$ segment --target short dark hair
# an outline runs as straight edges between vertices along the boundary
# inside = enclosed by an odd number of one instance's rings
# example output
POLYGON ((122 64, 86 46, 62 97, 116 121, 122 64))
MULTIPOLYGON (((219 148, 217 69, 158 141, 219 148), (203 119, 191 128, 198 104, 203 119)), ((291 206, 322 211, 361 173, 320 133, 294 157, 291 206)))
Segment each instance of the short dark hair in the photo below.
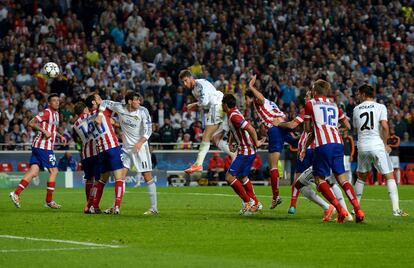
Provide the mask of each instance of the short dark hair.
POLYGON ((81 115, 86 107, 86 104, 82 101, 80 101, 76 103, 74 107, 74 111, 76 115, 81 115))
POLYGON ((254 98, 255 97, 253 91, 252 90, 248 90, 245 92, 245 96, 252 98, 254 98))
POLYGON ((93 101, 95 101, 95 94, 97 93, 94 93, 90 95, 86 98, 85 103, 88 108, 92 108, 93 106, 93 101))
POLYGON ((179 74, 179 79, 181 80, 185 78, 186 77, 193 77, 193 76, 190 70, 186 69, 182 70, 179 74))
POLYGON ((316 94, 319 95, 326 96, 329 92, 331 88, 331 87, 330 83, 322 79, 318 79, 318 80, 314 82, 314 89, 316 94))
POLYGON ((53 97, 55 97, 59 98, 59 95, 55 93, 53 93, 49 95, 47 99, 48 101, 49 103, 53 97))
POLYGON ((364 85, 359 86, 357 90, 360 93, 365 94, 366 97, 373 98, 375 94, 374 93, 374 89, 371 85, 367 84, 362 84, 364 85))
POLYGON ((234 95, 229 93, 227 94, 225 94, 222 100, 222 103, 227 105, 229 107, 227 108, 232 108, 236 107, 236 99, 234 95))
POLYGON ((127 105, 129 100, 133 100, 136 96, 139 100, 141 97, 141 95, 139 93, 131 91, 130 91, 126 94, 125 98, 125 102, 127 105))

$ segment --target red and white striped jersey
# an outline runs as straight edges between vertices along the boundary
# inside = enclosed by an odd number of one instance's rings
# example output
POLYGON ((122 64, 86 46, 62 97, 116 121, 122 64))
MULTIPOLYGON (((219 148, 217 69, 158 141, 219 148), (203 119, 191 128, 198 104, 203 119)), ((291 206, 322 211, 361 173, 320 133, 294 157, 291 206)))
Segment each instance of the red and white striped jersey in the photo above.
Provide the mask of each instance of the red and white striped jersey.
POLYGON ((243 116, 237 108, 232 108, 228 113, 228 119, 229 127, 238 145, 237 153, 243 155, 251 155, 256 154, 256 148, 252 139, 246 129, 250 124, 243 116))
POLYGON ((82 142, 82 149, 81 153, 82 159, 85 159, 90 157, 98 155, 98 151, 95 140, 91 131, 90 130, 95 128, 95 124, 93 120, 95 117, 90 114, 81 114, 79 118, 75 121, 73 128, 75 132, 80 138, 82 142))
POLYGON ((305 120, 309 121, 312 120, 314 129, 315 139, 315 147, 328 144, 335 143, 343 144, 343 142, 338 129, 339 120, 342 120, 346 117, 342 110, 338 108, 335 102, 325 96, 319 96, 312 99, 305 104, 305 120))
POLYGON ((279 117, 285 117, 285 115, 274 102, 267 100, 269 99, 264 99, 264 103, 262 104, 258 103, 257 99, 253 102, 257 113, 260 119, 266 128, 271 128, 273 125, 273 119, 279 117))
MULTIPOLYGON (((298 144, 298 152, 301 152, 302 148, 305 146, 305 142, 307 135, 305 131, 304 130, 301 134, 298 144)), ((306 109, 302 108, 299 113, 295 118, 294 121, 299 124, 298 125, 303 123, 304 122, 305 114, 305 110, 306 109)), ((315 147, 315 142, 313 141, 308 147, 307 149, 314 149, 315 147)))
MULTIPOLYGON (((94 123, 95 128, 91 130, 93 134, 93 136, 96 141, 99 152, 105 151, 119 146, 119 143, 118 138, 112 125, 110 120, 112 113, 112 111, 106 108, 100 108, 99 113, 103 113, 102 122, 100 126, 99 127, 95 124, 94 123)), ((93 115, 93 117, 97 117, 97 113, 96 115, 93 115)))
POLYGON ((59 112, 55 111, 50 108, 46 108, 33 119, 36 120, 41 128, 46 130, 51 133, 51 137, 47 138, 43 133, 39 131, 36 135, 32 143, 32 147, 47 150, 53 150, 54 145, 56 137, 57 130, 59 123, 59 112))

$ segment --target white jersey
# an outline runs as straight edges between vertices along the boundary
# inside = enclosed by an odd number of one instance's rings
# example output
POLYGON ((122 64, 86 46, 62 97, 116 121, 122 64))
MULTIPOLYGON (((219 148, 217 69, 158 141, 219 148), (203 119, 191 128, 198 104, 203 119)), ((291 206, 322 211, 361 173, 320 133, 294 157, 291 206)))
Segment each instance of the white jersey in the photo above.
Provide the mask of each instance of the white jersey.
POLYGON ((359 151, 373 151, 379 149, 384 149, 384 143, 381 137, 380 128, 381 130, 380 121, 385 120, 387 121, 387 110, 385 106, 374 101, 365 101, 360 104, 354 108, 353 115, 353 126, 357 129, 358 133, 358 141, 357 145, 359 151))
POLYGON ((223 93, 217 90, 210 82, 205 79, 195 79, 196 84, 192 92, 193 95, 198 101, 199 106, 204 109, 209 109, 212 105, 221 104, 223 96, 223 93))
POLYGON ((132 149, 137 142, 143 137, 148 140, 152 133, 152 123, 151 118, 148 111, 145 107, 139 107, 136 111, 129 112, 126 106, 118 102, 108 101, 110 100, 104 100, 100 106, 104 108, 107 108, 118 114, 119 121, 122 131, 123 148, 128 150, 132 149))

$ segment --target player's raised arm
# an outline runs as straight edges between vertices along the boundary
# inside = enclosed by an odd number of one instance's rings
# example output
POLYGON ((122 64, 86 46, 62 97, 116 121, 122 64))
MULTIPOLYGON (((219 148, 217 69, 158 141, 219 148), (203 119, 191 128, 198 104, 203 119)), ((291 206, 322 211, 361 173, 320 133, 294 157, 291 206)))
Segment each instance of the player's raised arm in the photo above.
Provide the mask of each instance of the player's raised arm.
POLYGON ((255 88, 256 76, 255 74, 250 81, 249 84, 249 88, 253 93, 259 103, 259 104, 263 104, 265 100, 265 98, 262 93, 255 88))

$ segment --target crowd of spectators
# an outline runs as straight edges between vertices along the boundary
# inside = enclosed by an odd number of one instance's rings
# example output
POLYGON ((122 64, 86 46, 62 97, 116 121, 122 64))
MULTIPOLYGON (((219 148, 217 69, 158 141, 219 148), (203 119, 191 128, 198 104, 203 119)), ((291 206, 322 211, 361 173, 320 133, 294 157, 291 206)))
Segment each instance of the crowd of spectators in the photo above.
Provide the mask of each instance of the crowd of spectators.
POLYGON ((240 108, 255 125, 258 121, 251 109, 245 109, 244 96, 251 74, 258 74, 258 86, 267 98, 279 104, 289 117, 294 117, 302 105, 305 92, 314 79, 323 77, 332 83, 332 95, 350 118, 356 102, 354 96, 357 86, 364 82, 372 84, 376 89, 378 101, 387 106, 391 126, 402 141, 414 140, 414 86, 413 71, 414 35, 413 1, 212 1, 203 0, 189 1, 145 1, 121 0, 117 1, 69 0, 22 1, 0 0, 0 143, 6 144, 5 149, 30 149, 20 143, 31 143, 35 132, 26 123, 46 107, 46 94, 54 92, 61 96, 61 122, 59 132, 70 138, 74 103, 96 90, 106 99, 121 100, 128 90, 135 90, 143 95, 144 105, 151 113, 154 124, 153 142, 178 142, 176 148, 189 149, 201 139, 203 125, 202 112, 186 110, 186 104, 194 101, 190 91, 184 88, 178 81, 178 73, 184 68, 189 68, 196 76, 208 79, 221 91, 235 93, 240 108), (47 80, 40 69, 48 61, 57 62, 63 73, 58 79, 47 80))

